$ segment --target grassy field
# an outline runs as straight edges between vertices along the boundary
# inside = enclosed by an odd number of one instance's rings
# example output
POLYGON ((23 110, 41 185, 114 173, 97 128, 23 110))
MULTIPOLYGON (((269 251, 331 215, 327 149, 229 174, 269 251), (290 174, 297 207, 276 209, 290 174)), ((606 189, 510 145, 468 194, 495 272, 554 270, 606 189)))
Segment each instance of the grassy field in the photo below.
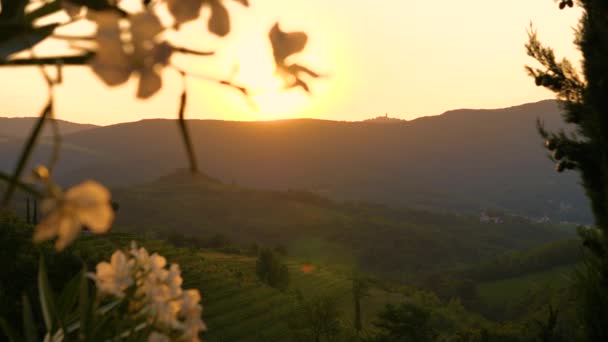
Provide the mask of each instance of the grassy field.
POLYGON ((505 305, 507 303, 515 301, 523 297, 529 292, 548 287, 555 288, 559 288, 568 286, 574 270, 574 265, 567 265, 554 268, 541 272, 534 273, 523 276, 482 283, 477 286, 479 297, 486 303, 491 306, 505 305))

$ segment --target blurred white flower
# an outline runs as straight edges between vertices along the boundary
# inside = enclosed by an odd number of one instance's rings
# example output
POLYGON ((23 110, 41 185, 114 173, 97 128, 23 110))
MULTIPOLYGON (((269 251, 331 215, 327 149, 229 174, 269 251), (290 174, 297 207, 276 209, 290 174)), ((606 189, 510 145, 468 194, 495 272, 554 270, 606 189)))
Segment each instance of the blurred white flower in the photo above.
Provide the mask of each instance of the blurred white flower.
POLYGON ((205 330, 206 326, 201 319, 202 307, 200 304, 201 297, 199 291, 191 288, 190 290, 184 291, 181 302, 180 316, 183 320, 183 330, 182 341, 199 341, 198 335, 200 331, 205 330))
POLYGON ((155 331, 153 331, 148 337, 147 341, 150 342, 170 342, 170 341, 169 337, 165 335, 155 331))
POLYGON ((95 57, 91 61, 92 70, 109 86, 115 86, 125 83, 133 73, 139 75, 139 83, 136 97, 144 99, 153 95, 162 87, 162 81, 159 70, 168 64, 173 49, 166 41, 162 41, 157 37, 165 30, 158 17, 149 11, 143 11, 133 15, 126 19, 122 19, 117 13, 106 11, 90 12, 89 18, 97 24, 97 31, 96 38, 97 48, 95 57), (124 22, 128 23, 128 28, 121 24, 124 22))
POLYGON ((181 271, 178 264, 172 264, 169 269, 167 274, 166 283, 169 288, 171 298, 176 298, 182 294, 182 289, 183 279, 181 276, 181 271))
POLYGON ((113 295, 120 298, 124 297, 125 293, 133 293, 128 299, 130 312, 136 317, 141 317, 151 324, 156 334, 152 333, 148 337, 148 341, 164 341, 171 335, 171 340, 184 341, 199 341, 198 333, 206 327, 201 319, 202 307, 200 303, 201 297, 197 289, 184 291, 182 287, 183 281, 179 265, 173 264, 167 268, 167 260, 155 252, 151 256, 145 248, 139 248, 133 241, 127 254, 117 250, 112 256, 111 263, 103 262, 97 265, 97 272, 93 277, 102 295, 113 295), (128 287, 133 287, 133 291, 125 291, 128 287))
POLYGON ((35 242, 39 242, 51 239, 58 236, 55 246, 57 250, 62 250, 74 240, 83 226, 95 233, 105 233, 110 227, 113 220, 114 216, 110 201, 110 193, 105 187, 98 183, 93 181, 86 181, 71 188, 57 198, 49 198, 42 201, 42 210, 45 217, 37 226, 33 238, 35 242))
POLYGON ((134 283, 133 274, 133 269, 135 265, 134 260, 129 260, 125 254, 119 250, 113 253, 110 263, 106 262, 99 263, 96 267, 96 272, 93 276, 97 287, 103 294, 110 294, 120 298, 124 296, 125 292, 124 291, 134 283))

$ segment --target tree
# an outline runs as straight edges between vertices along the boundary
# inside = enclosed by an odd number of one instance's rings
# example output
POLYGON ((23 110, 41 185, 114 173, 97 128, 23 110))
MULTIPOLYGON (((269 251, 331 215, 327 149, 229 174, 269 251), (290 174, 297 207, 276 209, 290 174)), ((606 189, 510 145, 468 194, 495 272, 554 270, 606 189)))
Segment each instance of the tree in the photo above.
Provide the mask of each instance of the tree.
POLYGON ((305 341, 309 339, 315 342, 328 341, 335 341, 340 332, 340 328, 339 313, 336 302, 333 298, 326 296, 317 296, 306 300, 302 296, 298 296, 295 308, 291 313, 288 323, 291 330, 299 336, 304 335, 305 341))
MULTIPOLYGON (((576 3, 584 10, 575 33, 575 43, 582 53, 582 76, 574 67, 571 62, 565 59, 558 61, 552 49, 541 44, 534 29, 529 32, 529 40, 526 45, 527 53, 541 64, 540 68, 526 67, 528 74, 534 78, 537 85, 545 87, 554 92, 564 110, 563 117, 565 122, 573 125, 576 129, 572 132, 560 131, 550 132, 539 122, 538 127, 558 171, 575 170, 580 174, 581 182, 590 201, 597 228, 580 228, 579 233, 586 251, 585 266, 578 276, 580 292, 582 316, 587 337, 594 341, 608 341, 608 268, 608 185, 608 0, 581 0, 576 3)), ((559 9, 575 6, 573 0, 560 0, 559 9)))
POLYGON ((354 323, 355 329, 359 334, 362 329, 361 306, 361 301, 363 297, 369 296, 369 281, 362 276, 358 274, 354 274, 352 278, 352 287, 354 310, 354 323))
POLYGON ((264 248, 259 253, 256 263, 256 273, 259 279, 270 286, 283 290, 287 289, 289 282, 289 274, 287 266, 283 264, 279 255, 270 249, 264 248))
POLYGON ((430 311, 411 303, 402 303, 398 305, 388 304, 378 315, 378 319, 374 324, 380 331, 373 341, 382 342, 415 341, 419 342, 434 341, 435 337, 435 333, 430 322, 430 311))

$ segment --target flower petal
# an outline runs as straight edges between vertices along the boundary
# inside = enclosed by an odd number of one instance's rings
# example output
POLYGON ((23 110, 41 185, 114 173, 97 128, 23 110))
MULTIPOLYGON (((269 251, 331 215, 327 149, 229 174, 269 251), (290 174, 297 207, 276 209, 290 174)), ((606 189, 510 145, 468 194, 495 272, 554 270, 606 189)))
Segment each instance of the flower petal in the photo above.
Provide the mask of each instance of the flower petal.
POLYGON ((95 57, 91 61, 92 70, 108 85, 115 86, 124 83, 128 80, 132 70, 129 58, 123 47, 123 43, 120 36, 121 32, 119 25, 120 18, 117 14, 104 11, 98 12, 93 11, 88 15, 97 25, 96 42, 98 46, 95 57))
POLYGON ((140 71, 140 78, 139 85, 137 93, 137 97, 141 99, 146 99, 150 97, 156 93, 162 86, 162 80, 159 74, 155 71, 151 69, 144 69, 140 71))
POLYGON ((39 223, 36 227, 33 237, 33 241, 37 243, 51 239, 57 235, 58 229, 58 224, 60 220, 61 216, 58 212, 53 212, 39 223))
POLYGON ((72 242, 73 242, 80 232, 81 228, 79 223, 73 216, 67 215, 63 215, 61 219, 58 221, 57 232, 58 238, 56 241, 55 246, 56 250, 61 251, 66 247, 72 242))
POLYGON ((204 0, 164 0, 167 4, 167 8, 174 18, 176 26, 178 26, 185 22, 197 19, 199 17, 204 0))
POLYGON ((97 207, 89 209, 83 209, 78 212, 78 218, 80 222, 94 233, 98 234, 107 232, 110 228, 112 222, 114 218, 114 213, 109 203, 106 205, 101 205, 97 207))
POLYGON ((65 195, 65 200, 73 204, 78 208, 95 207, 101 205, 109 205, 110 197, 110 192, 102 185, 94 181, 86 181, 69 189, 65 195))
POLYGON ((149 11, 144 11, 131 16, 130 22, 130 29, 132 34, 132 38, 135 43, 139 41, 152 39, 157 35, 164 30, 164 29, 158 17, 149 11))

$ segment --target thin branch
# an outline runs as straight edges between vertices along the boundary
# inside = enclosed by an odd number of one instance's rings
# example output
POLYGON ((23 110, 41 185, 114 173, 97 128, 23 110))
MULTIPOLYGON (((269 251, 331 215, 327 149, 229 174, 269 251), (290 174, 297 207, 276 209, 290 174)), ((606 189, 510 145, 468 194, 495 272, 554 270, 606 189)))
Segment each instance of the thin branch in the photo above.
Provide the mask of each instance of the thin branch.
MULTIPOLYGON (((49 114, 49 118, 51 121, 53 133, 53 148, 51 157, 48 166, 49 172, 52 176, 53 170, 60 157, 61 143, 61 138, 58 123, 55 117, 53 106, 51 105, 51 109, 49 114)), ((37 66, 40 72, 45 80, 47 84, 49 95, 49 102, 52 104, 54 103, 54 85, 60 82, 61 74, 61 67, 62 63, 59 61, 57 61, 56 65, 58 69, 58 79, 53 80, 46 70, 43 64, 37 66)), ((34 51, 30 48, 30 53, 32 58, 37 58, 34 51)))
POLYGON ((231 87, 237 90, 246 96, 248 96, 249 92, 247 88, 238 85, 231 82, 227 80, 223 80, 200 74, 190 72, 186 72, 186 71, 174 65, 170 66, 182 75, 185 75, 212 82, 231 87))
MULTIPOLYGON (((32 186, 23 182, 19 181, 18 180, 15 184, 16 187, 33 195, 37 197, 41 197, 42 196, 41 192, 36 189, 32 186)), ((1 171, 0 172, 0 179, 9 183, 13 182, 13 180, 12 176, 1 171)))
POLYGON ((54 116, 54 111, 53 111, 50 118, 51 125, 53 132, 53 148, 51 158, 48 165, 49 173, 52 174, 55 167, 60 157, 60 153, 62 144, 62 140, 57 119, 54 116))
POLYGON ((189 54, 199 56, 211 56, 215 54, 215 52, 211 51, 198 51, 183 47, 173 46, 172 49, 176 52, 185 54, 189 54))
POLYGON ((52 112, 52 106, 53 104, 50 98, 47 104, 41 113, 26 143, 22 153, 10 180, 8 188, 5 193, 3 198, 1 207, 6 207, 10 201, 19 183, 26 166, 33 152, 33 150, 39 137, 46 120, 52 112))
POLYGON ((185 118, 185 111, 187 100, 187 90, 186 77, 184 72, 180 72, 182 79, 182 85, 183 89, 180 98, 180 104, 179 109, 178 122, 182 136, 187 152, 190 165, 191 172, 196 175, 199 171, 197 160, 185 118))
POLYGON ((69 41, 92 41, 96 38, 92 36, 77 36, 67 35, 57 34, 53 34, 52 33, 51 38, 69 41))
POLYGON ((81 55, 61 56, 50 57, 32 58, 28 58, 5 60, 0 59, 0 67, 5 66, 25 66, 48 65, 55 65, 58 63, 65 65, 83 65, 87 63, 89 59, 96 55, 92 52, 81 55))

